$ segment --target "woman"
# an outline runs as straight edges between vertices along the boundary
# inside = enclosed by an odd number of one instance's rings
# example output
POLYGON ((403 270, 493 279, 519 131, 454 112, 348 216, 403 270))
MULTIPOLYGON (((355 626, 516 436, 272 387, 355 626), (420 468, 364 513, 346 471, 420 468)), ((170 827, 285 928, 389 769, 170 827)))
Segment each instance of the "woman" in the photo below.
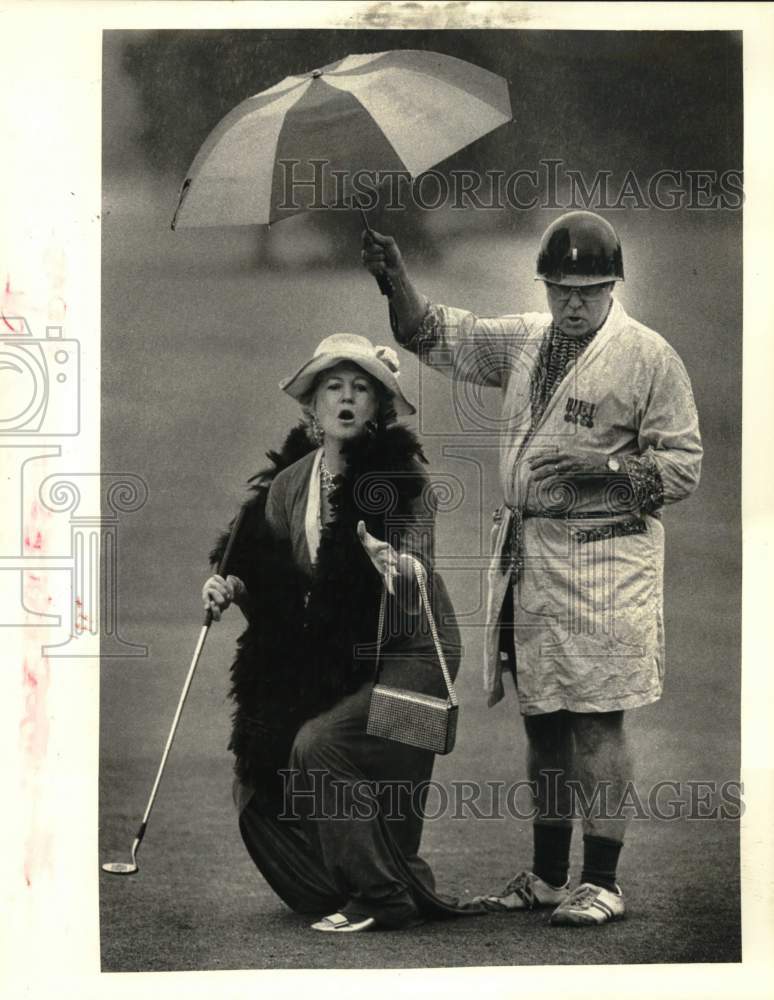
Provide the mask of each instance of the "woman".
MULTIPOLYGON (((396 353, 353 334, 336 334, 321 341, 312 358, 280 386, 303 405, 306 423, 292 431, 279 453, 269 453, 273 468, 257 476, 226 578, 214 575, 204 585, 203 598, 217 620, 231 602, 238 604, 248 620, 232 670, 232 696, 237 704, 230 746, 236 754, 236 795, 241 833, 252 858, 272 888, 295 911, 320 915, 313 929, 333 933, 411 926, 427 916, 462 912, 435 894, 432 872, 418 854, 426 793, 434 754, 365 733, 376 660, 378 611, 383 587, 387 587, 386 636, 380 650, 381 682, 441 696, 446 691, 436 649, 418 600, 414 557, 424 566, 440 639, 452 676, 459 666, 459 636, 443 581, 432 571, 433 509, 417 437, 396 423, 396 416, 416 412, 399 387, 396 353)), ((225 546, 225 536, 210 557, 216 562, 225 546)))

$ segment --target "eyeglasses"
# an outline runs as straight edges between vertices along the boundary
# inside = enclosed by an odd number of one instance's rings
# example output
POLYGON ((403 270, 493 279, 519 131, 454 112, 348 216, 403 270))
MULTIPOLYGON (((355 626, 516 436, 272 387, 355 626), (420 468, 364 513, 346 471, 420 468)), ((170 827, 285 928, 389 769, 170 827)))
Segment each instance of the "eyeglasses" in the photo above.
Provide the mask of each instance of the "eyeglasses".
POLYGON ((608 291, 610 287, 610 283, 592 285, 579 287, 577 286, 559 285, 551 283, 546 283, 550 297, 559 303, 566 303, 574 293, 577 293, 582 302, 592 302, 597 301, 603 297, 604 293, 608 291))

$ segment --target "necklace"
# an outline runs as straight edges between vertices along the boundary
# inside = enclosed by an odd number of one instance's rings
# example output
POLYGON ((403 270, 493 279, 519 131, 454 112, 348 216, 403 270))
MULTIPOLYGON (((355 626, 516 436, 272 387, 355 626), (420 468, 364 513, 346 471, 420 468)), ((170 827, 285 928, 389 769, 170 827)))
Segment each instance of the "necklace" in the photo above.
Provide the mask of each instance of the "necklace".
POLYGON ((329 470, 323 458, 320 465, 321 485, 323 490, 326 494, 330 494, 336 487, 336 478, 329 470))

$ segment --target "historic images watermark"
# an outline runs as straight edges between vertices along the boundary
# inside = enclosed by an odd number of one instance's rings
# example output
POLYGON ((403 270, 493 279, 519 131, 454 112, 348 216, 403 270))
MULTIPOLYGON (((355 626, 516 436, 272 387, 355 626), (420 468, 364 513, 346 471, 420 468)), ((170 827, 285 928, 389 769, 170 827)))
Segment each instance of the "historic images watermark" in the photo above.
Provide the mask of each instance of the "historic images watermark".
POLYGON ((744 202, 742 169, 717 170, 664 168, 642 177, 631 168, 623 174, 601 169, 590 176, 566 164, 562 159, 542 158, 535 166, 508 172, 501 170, 452 170, 448 172, 428 170, 414 180, 408 171, 390 170, 336 170, 327 159, 279 160, 281 202, 278 206, 279 211, 375 209, 379 204, 386 211, 402 211, 412 205, 428 212, 448 208, 455 210, 528 211, 536 209, 614 211, 621 209, 689 210, 694 211, 740 211, 744 202))
POLYGON ((380 816, 387 820, 414 815, 431 822, 442 819, 518 820, 565 819, 604 820, 625 819, 637 821, 720 820, 738 821, 745 813, 743 782, 736 780, 659 780, 647 788, 639 788, 632 780, 619 787, 608 781, 597 782, 590 790, 574 779, 562 780, 562 772, 554 770, 542 772, 539 781, 455 780, 445 783, 430 779, 416 784, 407 780, 381 781, 336 779, 326 768, 311 768, 303 772, 290 768, 279 771, 283 785, 284 807, 278 818, 282 820, 297 820, 303 817, 315 820, 368 821, 380 816), (536 801, 556 801, 559 782, 564 786, 569 807, 559 816, 542 815, 536 801))
POLYGON ((80 346, 77 340, 64 337, 62 325, 47 325, 44 337, 35 337, 25 317, 3 315, 0 319, 0 369, 14 380, 7 383, 0 418, 0 433, 3 437, 54 436, 58 437, 78 435, 80 428, 79 386, 80 374, 80 346))
POLYGON ((63 444, 81 433, 81 346, 77 339, 66 336, 63 325, 46 325, 45 336, 36 336, 25 316, 0 314, 0 365, 4 391, 0 400, 0 448, 9 473, 3 485, 3 510, 9 525, 18 525, 18 535, 11 550, 0 552, 0 586, 4 596, 0 628, 22 628, 41 639, 41 657, 108 657, 147 656, 147 646, 127 641, 121 636, 118 619, 119 522, 122 516, 140 510, 147 502, 148 488, 143 477, 130 473, 49 471, 50 465, 62 459, 63 444), (67 599, 64 605, 51 594, 51 574, 68 574, 67 599))
MULTIPOLYGON (((642 658, 647 647, 646 624, 639 625, 628 611, 626 594, 622 598, 618 583, 629 578, 632 547, 652 552, 654 530, 641 511, 642 500, 623 462, 618 474, 607 469, 581 474, 554 475, 538 482, 513 479, 509 501, 498 506, 491 518, 484 502, 503 440, 517 439, 531 420, 531 396, 525 392, 510 409, 493 410, 486 393, 501 386, 504 371, 528 385, 538 362, 543 337, 512 316, 503 330, 498 319, 481 320, 487 335, 474 340, 446 316, 442 342, 430 335, 419 351, 419 420, 422 439, 438 438, 443 455, 458 471, 428 469, 428 480, 409 519, 397 513, 398 492, 388 473, 372 473, 357 482, 355 492, 360 508, 384 518, 387 539, 399 550, 407 530, 419 551, 434 551, 435 516, 453 513, 465 518, 467 543, 462 548, 447 545, 435 550, 434 566, 443 573, 464 573, 466 607, 458 609, 457 622, 465 628, 486 628, 485 606, 489 575, 497 569, 492 557, 499 552, 499 570, 503 575, 543 568, 546 563, 566 573, 568 600, 552 608, 553 623, 539 652, 543 656, 580 656, 576 644, 594 642, 599 657, 642 658), (543 543, 527 552, 523 543, 525 518, 530 518, 529 531, 543 543), (447 394, 443 409, 424 400, 447 394), (582 512, 593 499, 594 518, 582 512)), ((581 451, 583 432, 598 420, 598 402, 579 387, 575 370, 567 374, 567 401, 558 421, 532 433, 537 450, 550 456, 574 447, 581 451)), ((385 640, 405 634, 431 636, 425 615, 405 616, 405 601, 388 602, 385 620, 385 640)), ((518 591, 516 595, 523 627, 546 629, 546 609, 525 606, 518 591)), ((358 649, 358 655, 375 659, 374 646, 358 649)), ((389 660, 389 647, 381 655, 389 660)))

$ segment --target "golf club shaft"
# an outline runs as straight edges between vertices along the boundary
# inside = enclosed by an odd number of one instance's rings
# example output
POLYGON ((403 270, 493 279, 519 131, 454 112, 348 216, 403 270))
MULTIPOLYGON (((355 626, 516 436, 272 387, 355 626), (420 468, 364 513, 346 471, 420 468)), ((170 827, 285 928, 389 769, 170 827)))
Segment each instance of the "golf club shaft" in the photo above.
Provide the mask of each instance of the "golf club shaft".
POLYGON ((137 846, 143 839, 149 818, 156 796, 161 779, 182 712, 210 625, 208 621, 202 626, 190 666, 178 704, 162 757, 144 814, 136 836, 137 846))
MULTIPOLYGON (((145 834, 149 818, 182 712, 209 629, 213 619, 212 610, 208 608, 203 623, 168 736, 162 757, 142 820, 137 832, 132 850, 133 860, 145 834)), ((223 576, 225 574, 235 541, 245 513, 246 508, 242 507, 233 521, 225 549, 218 565, 217 574, 223 576)))

